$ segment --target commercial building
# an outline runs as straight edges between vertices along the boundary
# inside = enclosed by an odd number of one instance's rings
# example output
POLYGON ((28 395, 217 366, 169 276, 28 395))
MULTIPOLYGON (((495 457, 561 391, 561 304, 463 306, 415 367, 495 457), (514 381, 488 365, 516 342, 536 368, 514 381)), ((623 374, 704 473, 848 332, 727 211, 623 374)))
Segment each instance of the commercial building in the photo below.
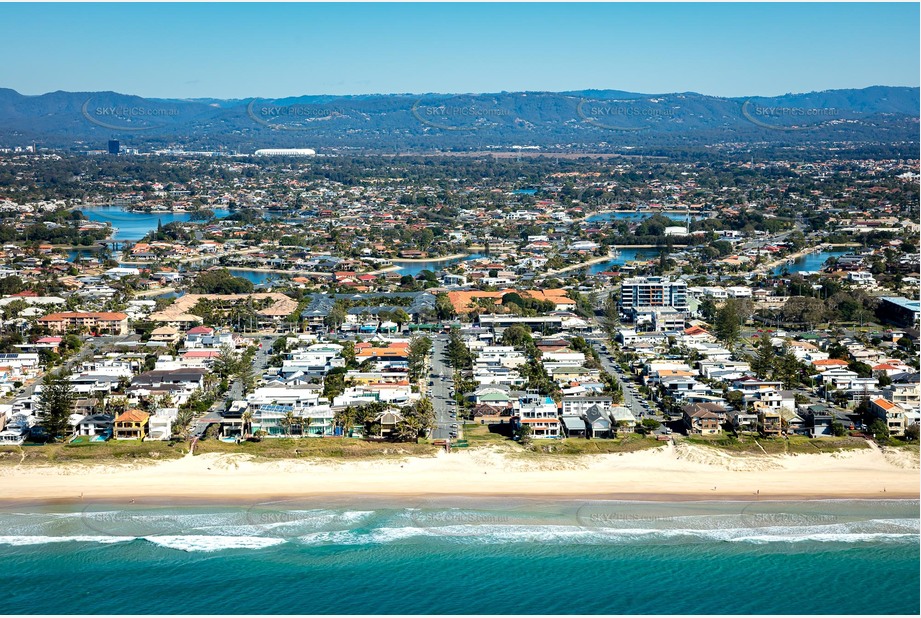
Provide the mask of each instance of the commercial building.
POLYGON ((921 316, 921 301, 913 300, 903 297, 881 297, 877 313, 882 321, 891 324, 902 327, 917 327, 919 324, 919 316, 921 316))
POLYGON ((316 156, 316 150, 305 148, 271 148, 269 149, 260 149, 255 151, 255 156, 316 156))

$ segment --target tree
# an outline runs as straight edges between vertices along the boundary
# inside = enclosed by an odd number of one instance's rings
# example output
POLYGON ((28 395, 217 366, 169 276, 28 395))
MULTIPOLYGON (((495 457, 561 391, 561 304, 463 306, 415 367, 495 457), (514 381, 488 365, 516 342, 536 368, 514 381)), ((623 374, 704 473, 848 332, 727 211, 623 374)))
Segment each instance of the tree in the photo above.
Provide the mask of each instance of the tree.
POLYGON ((792 296, 784 305, 782 312, 783 319, 786 321, 804 323, 811 329, 825 318, 826 313, 825 304, 821 299, 811 297, 799 296, 792 296))
POLYGON ((472 355, 461 337, 460 330, 456 328, 452 328, 449 334, 449 338, 446 351, 448 362, 456 369, 464 369, 469 367, 472 362, 472 355))
POLYGON ((751 363, 751 369, 759 376, 766 378, 772 374, 774 368, 775 356, 775 351, 769 334, 763 333, 756 347, 756 354, 751 363))
POLYGON ((287 410, 284 415, 280 421, 280 423, 285 430, 285 435, 289 437, 291 436, 291 427, 295 424, 296 420, 295 413, 291 410, 287 410))
POLYGON ((435 425, 435 415, 432 403, 428 398, 423 398, 416 401, 411 405, 401 410, 403 419, 397 423, 391 435, 391 439, 398 441, 417 441, 419 437, 424 437, 427 431, 435 425))
POLYGON ((872 367, 869 364, 858 361, 854 361, 848 364, 848 368, 849 370, 857 373, 859 378, 868 378, 872 377, 873 373, 872 367))
POLYGON ((178 410, 177 415, 172 424, 172 435, 182 440, 188 439, 190 433, 190 429, 193 418, 193 411, 188 407, 184 406, 178 410))
POLYGON ((309 435, 310 426, 311 426, 314 420, 313 418, 308 416, 303 418, 302 423, 302 428, 301 433, 303 437, 309 435))
POLYGON ((522 424, 516 432, 516 438, 520 445, 524 447, 528 447, 531 445, 532 441, 533 430, 530 425, 526 424, 522 424))
POLYGON ((422 376, 426 360, 432 348, 432 343, 429 337, 422 335, 413 338, 410 343, 408 355, 409 375, 411 381, 419 380, 422 376))
POLYGON ((391 320, 396 323, 398 327, 398 331, 402 331, 403 325, 411 321, 410 316, 402 309, 399 308, 394 311, 390 317, 391 320))
POLYGON ((651 432, 657 429, 661 426, 660 422, 653 419, 643 419, 640 424, 646 429, 651 432))
POLYGON ((336 411, 334 415, 334 422, 342 431, 343 436, 347 437, 353 427, 355 426, 357 417, 356 410, 353 406, 347 406, 346 408, 336 411))
POLYGON ((68 375, 62 374, 54 374, 49 372, 43 380, 41 393, 39 399, 41 414, 41 424, 47 436, 53 441, 66 436, 69 422, 69 418, 73 408, 73 388, 68 375))
POLYGON ((242 414, 243 427, 242 429, 244 437, 250 434, 252 429, 252 422, 254 415, 251 410, 247 410, 242 414))
POLYGON ((890 434, 888 427, 882 419, 877 418, 870 423, 868 427, 868 431, 877 441, 888 439, 890 434))
POLYGON ((254 287, 253 283, 245 278, 233 276, 227 268, 205 271, 198 274, 191 284, 190 289, 191 293, 204 294, 236 294, 251 293, 254 287))
POLYGON ((717 312, 714 324, 714 335, 721 341, 732 347, 739 338, 741 331, 741 320, 734 303, 730 300, 722 307, 717 312))
POLYGON ((534 347, 533 339, 529 330, 525 325, 517 324, 505 329, 503 333, 501 340, 502 345, 511 346, 518 348, 530 353, 534 347))
POLYGON ((345 375, 347 371, 345 368, 338 367, 330 370, 323 378, 323 396, 332 401, 334 397, 342 394, 345 389, 345 375))
POLYGON ((435 305, 436 315, 439 320, 444 321, 452 319, 457 316, 453 305, 450 300, 447 293, 440 293, 436 295, 436 303, 435 305))
POLYGON ((237 368, 236 377, 241 383, 244 396, 255 388, 256 382, 255 368, 253 366, 250 362, 240 362, 237 368))
POLYGON ((919 439, 919 427, 918 423, 914 423, 905 429, 903 437, 906 441, 911 442, 917 442, 919 439))
POLYGON ((744 393, 739 390, 731 390, 726 394, 725 398, 728 403, 735 408, 738 409, 743 405, 744 397, 744 393))
POLYGON ((212 367, 213 372, 222 379, 227 379, 232 375, 236 374, 241 364, 234 348, 229 344, 224 344, 221 348, 218 356, 216 357, 212 367))
POLYGON ((801 365, 789 346, 785 343, 779 355, 775 358, 773 375, 774 379, 781 381, 786 388, 793 388, 800 382, 801 365))

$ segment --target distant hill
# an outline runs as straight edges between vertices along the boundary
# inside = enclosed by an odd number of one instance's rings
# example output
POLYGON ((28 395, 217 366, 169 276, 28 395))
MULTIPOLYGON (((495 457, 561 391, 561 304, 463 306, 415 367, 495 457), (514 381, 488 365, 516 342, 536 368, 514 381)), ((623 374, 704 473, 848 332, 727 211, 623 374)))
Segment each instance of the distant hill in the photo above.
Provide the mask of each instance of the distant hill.
POLYGON ((0 89, 0 146, 23 146, 31 143, 82 150, 104 148, 107 139, 120 139, 124 145, 147 149, 172 146, 190 149, 228 149, 251 153, 255 148, 304 146, 329 151, 423 152, 504 149, 514 146, 538 146, 546 150, 607 151, 682 148, 732 143, 792 146, 838 143, 918 145, 919 88, 877 86, 861 89, 835 90, 768 97, 721 98, 694 93, 641 94, 612 90, 475 94, 405 94, 342 96, 310 95, 274 100, 150 99, 112 92, 55 92, 29 97, 10 89, 0 89))

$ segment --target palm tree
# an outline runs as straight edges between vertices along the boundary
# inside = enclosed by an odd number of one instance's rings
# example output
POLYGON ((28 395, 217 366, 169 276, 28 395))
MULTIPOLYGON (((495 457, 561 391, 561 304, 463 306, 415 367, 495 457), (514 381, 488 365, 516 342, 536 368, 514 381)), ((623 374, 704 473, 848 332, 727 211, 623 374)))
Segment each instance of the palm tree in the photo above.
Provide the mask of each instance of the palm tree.
POLYGON ((291 433, 291 428, 295 421, 295 416, 293 410, 288 410, 285 414, 281 421, 282 426, 285 428, 285 435, 290 437, 291 433))
POLYGON ((204 375, 203 382, 203 386, 205 391, 210 393, 217 382, 216 374, 210 372, 204 375))
POLYGON ((312 424, 314 419, 311 417, 306 417, 303 419, 302 430, 302 436, 308 436, 310 427, 312 424))
POLYGON ((348 406, 343 410, 337 411, 335 414, 334 421, 338 426, 342 428, 342 433, 343 437, 348 437, 348 433, 355 423, 355 417, 356 415, 354 407, 348 406))
POLYGON ((252 428, 253 413, 251 410, 247 410, 242 414, 243 426, 243 433, 244 437, 248 435, 252 428))
POLYGON ((190 425, 193 419, 193 411, 189 408, 182 408, 178 411, 173 428, 173 433, 184 440, 188 438, 190 425))

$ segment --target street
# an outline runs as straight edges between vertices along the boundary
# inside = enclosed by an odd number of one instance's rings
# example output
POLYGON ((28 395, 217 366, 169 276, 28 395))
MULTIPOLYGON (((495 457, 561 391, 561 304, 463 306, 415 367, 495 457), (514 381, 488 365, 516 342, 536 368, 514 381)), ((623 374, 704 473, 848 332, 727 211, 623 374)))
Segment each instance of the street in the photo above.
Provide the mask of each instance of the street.
MULTIPOLYGON (((88 336, 82 337, 83 344, 79 352, 71 357, 60 367, 51 369, 51 371, 66 374, 70 372, 74 366, 88 360, 92 360, 97 351, 106 347, 129 339, 132 335, 107 335, 98 337, 92 337, 88 336)), ((22 387, 8 398, 11 401, 18 398, 31 397, 35 390, 36 386, 40 385, 47 371, 45 371, 34 378, 30 384, 22 387)))
MULTIPOLYGON (((227 392, 213 403, 206 413, 194 420, 191 427, 191 437, 201 438, 210 424, 215 423, 220 423, 223 411, 228 401, 240 400, 244 398, 243 385, 239 379, 235 379, 231 384, 227 392)), ((253 335, 245 338, 255 340, 257 344, 261 343, 262 347, 257 349, 253 362, 254 373, 257 379, 261 378, 266 368, 272 344, 276 337, 264 335, 263 336, 253 335)))
POLYGON ((431 359, 430 379, 432 383, 430 397, 435 411, 436 423, 431 435, 432 439, 448 439, 452 430, 452 425, 459 424, 451 415, 456 413, 456 407, 453 403, 454 399, 449 395, 453 384, 453 370, 445 361, 445 357, 448 339, 447 335, 439 334, 432 338, 433 345, 431 359))
POLYGON ((623 406, 627 407, 639 421, 645 418, 651 418, 660 422, 662 426, 655 430, 656 434, 665 433, 667 419, 659 413, 659 409, 655 403, 649 402, 636 391, 631 388, 636 386, 634 382, 620 373, 620 367, 611 358, 610 354, 602 349, 602 346, 609 347, 614 343, 605 343, 606 339, 588 339, 589 343, 593 346, 598 353, 604 370, 613 376, 620 387, 623 395, 623 406), (644 407, 644 403, 648 404, 649 408, 644 407))

